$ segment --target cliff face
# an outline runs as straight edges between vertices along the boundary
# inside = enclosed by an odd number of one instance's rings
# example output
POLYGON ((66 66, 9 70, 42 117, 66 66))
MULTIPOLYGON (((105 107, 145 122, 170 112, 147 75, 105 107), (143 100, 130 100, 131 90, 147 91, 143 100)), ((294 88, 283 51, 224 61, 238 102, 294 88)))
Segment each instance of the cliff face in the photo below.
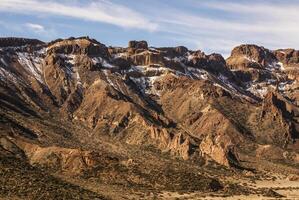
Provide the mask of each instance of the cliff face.
MULTIPOLYGON (((31 165, 53 168, 73 174, 102 174, 107 183, 111 172, 121 166, 130 171, 135 159, 141 164, 135 169, 141 173, 147 173, 140 162, 153 151, 163 157, 166 153, 169 159, 176 158, 201 165, 212 163, 228 167, 244 167, 239 156, 244 154, 244 149, 250 148, 257 157, 261 157, 259 144, 267 145, 296 156, 298 152, 299 127, 298 114, 298 52, 294 50, 281 50, 273 51, 254 45, 242 45, 233 49, 231 56, 226 60, 219 54, 206 55, 203 51, 191 51, 184 47, 149 47, 146 41, 130 41, 127 47, 107 47, 103 44, 87 37, 58 40, 45 44, 36 40, 8 38, 0 39, 0 85, 1 145, 3 149, 3 155, 12 155, 28 160, 31 165), (105 159, 104 165, 100 159, 105 159)), ((152 180, 127 177, 122 173, 117 172, 116 176, 123 181, 131 180, 135 184, 152 184, 152 180)), ((160 166, 165 162, 156 157, 160 162, 150 165, 160 166)), ((172 178, 163 174, 166 181, 172 178)), ((288 158, 284 158, 284 162, 289 162, 288 158)), ((174 174, 181 173, 181 168, 174 174)), ((160 182, 166 187, 166 182, 160 182)))

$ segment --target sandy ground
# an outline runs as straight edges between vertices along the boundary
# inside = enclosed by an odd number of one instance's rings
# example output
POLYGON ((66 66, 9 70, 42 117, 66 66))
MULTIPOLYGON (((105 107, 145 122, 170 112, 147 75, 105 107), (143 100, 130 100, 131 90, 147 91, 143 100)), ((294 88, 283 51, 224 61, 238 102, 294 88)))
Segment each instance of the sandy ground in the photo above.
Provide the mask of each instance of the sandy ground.
POLYGON ((205 196, 205 197, 199 194, 195 193, 186 194, 172 193, 166 192, 159 196, 161 199, 170 200, 180 200, 178 199, 187 200, 253 200, 251 199, 258 200, 271 200, 275 199, 286 200, 299 200, 299 181, 292 181, 285 179, 278 179, 276 180, 256 181, 256 183, 252 184, 253 183, 249 184, 249 185, 255 188, 269 188, 282 195, 286 197, 280 198, 266 197, 259 195, 248 195, 250 196, 241 195, 228 197, 212 196, 205 196))
MULTIPOLYGON (((214 194, 204 194, 196 193, 180 194, 176 192, 166 192, 155 194, 151 193, 142 195, 143 197, 139 194, 126 196, 126 194, 120 195, 116 188, 112 191, 110 187, 106 188, 104 186, 100 187, 91 185, 88 189, 92 189, 96 192, 105 193, 113 199, 130 199, 135 200, 139 199, 148 200, 204 200, 278 200, 276 199, 283 200, 299 200, 299 181, 291 181, 285 178, 280 178, 282 179, 272 180, 257 181, 254 183, 248 183, 249 186, 255 188, 266 188, 271 189, 280 194, 286 197, 280 198, 266 197, 259 195, 249 195, 247 196, 243 195, 231 196, 229 197, 217 196, 214 194)), ((3 198, 0 197, 0 200, 20 200, 17 197, 3 198)))
POLYGON ((261 195, 240 195, 225 197, 221 196, 221 194, 209 193, 210 194, 196 193, 189 193, 167 192, 169 191, 155 193, 151 192, 144 193, 141 191, 128 191, 122 187, 121 191, 117 186, 113 187, 102 184, 94 183, 90 180, 83 184, 81 179, 78 183, 76 179, 72 179, 68 178, 67 181, 76 184, 84 186, 85 188, 116 200, 124 200, 122 199, 131 200, 184 200, 274 200, 278 199, 283 200, 299 200, 299 180, 289 180, 288 175, 272 174, 263 180, 252 181, 252 179, 231 179, 228 181, 232 182, 232 180, 236 183, 249 187, 257 189, 271 189, 279 194, 286 196, 283 198, 265 197, 261 195))
POLYGON ((248 196, 242 195, 227 197, 202 197, 196 194, 185 195, 173 194, 167 194, 162 196, 161 199, 170 200, 273 200, 277 199, 282 200, 299 200, 299 190, 291 190, 293 191, 287 190, 283 190, 285 191, 276 191, 279 192, 281 194, 287 196, 284 198, 280 198, 266 197, 258 195, 250 195, 248 196))

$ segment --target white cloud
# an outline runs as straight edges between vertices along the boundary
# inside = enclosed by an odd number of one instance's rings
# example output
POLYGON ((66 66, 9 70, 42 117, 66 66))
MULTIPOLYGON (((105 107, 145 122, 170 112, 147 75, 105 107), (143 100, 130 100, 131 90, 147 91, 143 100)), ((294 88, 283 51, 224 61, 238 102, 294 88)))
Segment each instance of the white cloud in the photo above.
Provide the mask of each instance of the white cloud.
POLYGON ((298 36, 299 32, 298 20, 299 18, 299 2, 291 1, 280 3, 270 4, 270 1, 263 1, 253 0, 247 3, 244 1, 237 3, 231 1, 213 0, 208 1, 190 0, 183 1, 181 7, 157 0, 150 3, 145 3, 148 1, 136 1, 137 6, 131 4, 129 7, 115 3, 111 0, 93 0, 79 4, 83 1, 71 0, 52 1, 48 0, 0 0, 0 11, 28 14, 55 15, 111 24, 121 27, 131 29, 141 29, 147 31, 154 31, 153 37, 160 37, 159 33, 167 40, 174 40, 192 48, 199 48, 209 53, 216 52, 228 55, 231 49, 235 46, 244 43, 253 43, 264 46, 271 49, 286 48, 298 48, 299 44, 298 36), (188 9, 188 5, 192 9, 188 9))
POLYGON ((91 21, 102 22, 126 28, 133 28, 146 30, 151 31, 155 31, 158 25, 150 21, 144 17, 139 13, 127 7, 117 4, 115 4, 109 1, 101 0, 96 1, 89 3, 85 5, 60 3, 51 1, 25 0, 0 0, 0 10, 10 12, 30 14, 34 13, 43 14, 57 15, 75 18, 91 21))
MULTIPOLYGON (((230 12, 242 14, 259 14, 258 15, 262 14, 267 17, 271 16, 271 18, 278 19, 284 19, 295 20, 297 19, 293 17, 298 17, 298 11, 299 7, 298 3, 296 4, 292 4, 294 3, 284 1, 283 4, 279 3, 267 3, 267 1, 244 3, 239 3, 212 1, 204 1, 206 2, 202 2, 198 3, 198 5, 203 6, 214 9, 230 12)), ((256 16, 252 15, 253 19, 256 16)))
POLYGON ((298 48, 299 44, 298 36, 299 32, 298 20, 299 18, 299 3, 284 5, 280 4, 258 3, 254 0, 249 3, 228 3, 228 1, 204 1, 190 0, 194 9, 198 7, 199 11, 195 13, 189 10, 185 10, 178 8, 168 8, 168 10, 164 10, 163 14, 159 13, 154 14, 156 18, 154 21, 159 21, 159 30, 165 32, 177 35, 176 40, 184 41, 196 47, 201 47, 204 51, 213 52, 220 52, 227 55, 230 50, 237 45, 244 43, 253 43, 264 46, 271 49, 284 48, 298 48), (210 10, 201 14, 200 9, 210 10))
MULTIPOLYGON (((31 23, 26 23, 21 25, 22 30, 18 30, 19 33, 22 34, 24 30, 23 29, 25 28, 32 33, 37 36, 41 39, 46 39, 46 40, 50 39, 50 40, 56 37, 58 37, 56 29, 53 27, 46 27, 40 24, 29 22, 31 23)), ((17 26, 19 25, 14 25, 17 26)))
POLYGON ((30 23, 26 23, 25 26, 31 30, 36 33, 41 33, 45 32, 45 30, 44 26, 43 26, 39 24, 30 23))

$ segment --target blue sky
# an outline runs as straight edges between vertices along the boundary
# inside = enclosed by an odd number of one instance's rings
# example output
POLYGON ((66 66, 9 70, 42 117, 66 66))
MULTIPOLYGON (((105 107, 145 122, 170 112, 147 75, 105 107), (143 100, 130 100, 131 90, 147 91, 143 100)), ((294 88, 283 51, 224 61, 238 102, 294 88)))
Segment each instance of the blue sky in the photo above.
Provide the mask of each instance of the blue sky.
POLYGON ((46 41, 73 36, 89 36, 107 45, 118 46, 126 46, 129 40, 147 40, 151 46, 172 46, 183 45, 193 50, 200 49, 208 53, 218 52, 227 57, 234 46, 245 43, 254 43, 271 49, 286 48, 298 48, 299 44, 299 0, 253 0, 249 1, 239 0, 0 0, 0 37, 11 36, 37 38, 46 41))

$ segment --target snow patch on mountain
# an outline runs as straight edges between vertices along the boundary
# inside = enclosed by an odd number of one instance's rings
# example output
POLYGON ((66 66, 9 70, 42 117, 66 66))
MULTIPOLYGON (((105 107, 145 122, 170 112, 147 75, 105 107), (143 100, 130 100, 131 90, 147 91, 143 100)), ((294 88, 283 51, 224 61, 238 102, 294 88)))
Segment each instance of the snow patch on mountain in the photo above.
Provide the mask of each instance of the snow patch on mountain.
POLYGON ((247 56, 244 56, 244 59, 248 60, 247 61, 256 63, 258 62, 254 59, 247 56))
POLYGON ((6 61, 2 58, 0 58, 1 63, 5 66, 8 67, 8 65, 6 61))
POLYGON ((106 78, 106 82, 111 86, 117 91, 123 94, 123 95, 127 95, 126 94, 123 90, 117 79, 112 78, 112 77, 110 78, 111 75, 109 74, 109 70, 105 69, 103 71, 106 78))
POLYGON ((6 83, 7 85, 7 83, 16 84, 16 83, 22 85, 26 85, 26 82, 21 78, 15 74, 1 67, 0 68, 0 81, 2 81, 6 83))
POLYGON ((94 65, 99 64, 104 67, 107 68, 111 68, 109 69, 113 68, 117 68, 117 66, 111 64, 106 60, 100 57, 94 57, 93 56, 92 61, 94 65))
POLYGON ((292 89, 297 83, 296 79, 295 81, 288 81, 282 82, 278 84, 278 90, 283 94, 285 94, 287 91, 292 89))
POLYGON ((266 68, 267 70, 272 71, 281 71, 285 70, 284 65, 283 67, 283 63, 279 62, 274 62, 270 64, 268 64, 268 66, 266 68))
POLYGON ((188 53, 187 60, 190 61, 194 58, 194 55, 190 54, 191 53, 188 53))
POLYGON ((202 69, 192 68, 193 67, 188 67, 184 69, 187 70, 186 76, 187 75, 191 76, 190 75, 194 78, 197 79, 207 80, 209 76, 209 73, 206 71, 202 69))
POLYGON ((41 57, 37 57, 29 53, 25 52, 18 52, 16 53, 18 57, 18 61, 27 71, 33 77, 40 82, 43 83, 42 74, 42 59, 41 57))
POLYGON ((277 65, 281 67, 279 68, 284 71, 285 69, 283 63, 279 62, 277 62, 277 65))
POLYGON ((270 86, 271 85, 266 85, 262 86, 258 84, 252 84, 251 86, 247 88, 247 92, 248 91, 255 95, 256 96, 261 97, 263 98, 267 93, 270 86))
POLYGON ((127 57, 127 53, 115 53, 117 54, 113 54, 112 56, 114 59, 118 58, 127 57))

